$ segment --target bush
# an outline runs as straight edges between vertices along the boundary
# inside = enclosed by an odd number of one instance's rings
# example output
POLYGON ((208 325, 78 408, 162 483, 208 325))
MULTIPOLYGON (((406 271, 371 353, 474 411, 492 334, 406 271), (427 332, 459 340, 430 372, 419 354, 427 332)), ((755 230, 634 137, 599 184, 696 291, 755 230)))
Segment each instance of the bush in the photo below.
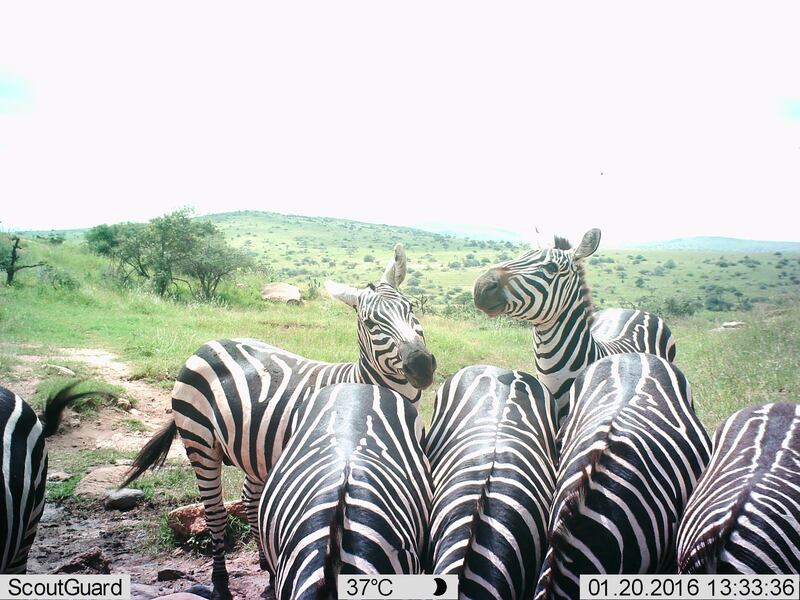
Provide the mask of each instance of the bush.
POLYGON ((79 281, 66 271, 48 265, 44 265, 38 269, 38 278, 41 283, 47 285, 51 285, 54 289, 72 291, 79 289, 81 285, 79 281))
POLYGON ((734 305, 730 302, 722 298, 722 297, 718 292, 714 291, 707 295, 705 302, 705 307, 707 310, 716 312, 732 310, 734 305))

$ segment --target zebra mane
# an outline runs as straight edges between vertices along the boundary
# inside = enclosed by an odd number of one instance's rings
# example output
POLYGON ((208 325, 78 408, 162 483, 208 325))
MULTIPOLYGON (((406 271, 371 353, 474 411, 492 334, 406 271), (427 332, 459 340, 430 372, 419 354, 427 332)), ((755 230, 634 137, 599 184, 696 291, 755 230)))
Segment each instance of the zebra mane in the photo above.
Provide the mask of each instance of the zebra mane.
POLYGON ((562 250, 570 250, 572 247, 571 243, 564 237, 559 236, 555 235, 554 238, 554 248, 562 250))
POLYGON ((346 504, 346 497, 350 475, 350 464, 348 460, 344 468, 344 479, 339 491, 339 496, 330 525, 328 544, 323 568, 324 578, 319 584, 316 596, 317 600, 334 600, 338 597, 337 580, 342 565, 341 558, 341 552, 346 504))
MULTIPOLYGON (((592 299, 591 290, 587 281, 584 267, 583 260, 578 260, 574 262, 576 269, 582 294, 584 308, 587 318, 587 323, 590 328, 593 323, 595 308, 592 299)), ((572 249, 572 245, 566 238, 556 235, 554 238, 554 248, 566 251, 572 249)))

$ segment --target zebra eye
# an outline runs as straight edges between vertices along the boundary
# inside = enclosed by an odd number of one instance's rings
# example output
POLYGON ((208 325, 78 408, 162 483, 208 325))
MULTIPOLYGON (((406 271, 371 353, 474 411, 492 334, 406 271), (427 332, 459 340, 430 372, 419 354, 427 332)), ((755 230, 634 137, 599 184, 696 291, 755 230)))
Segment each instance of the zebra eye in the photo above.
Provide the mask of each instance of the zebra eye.
POLYGON ((372 320, 368 318, 367 318, 363 320, 364 325, 369 328, 373 328, 375 326, 375 322, 372 320))

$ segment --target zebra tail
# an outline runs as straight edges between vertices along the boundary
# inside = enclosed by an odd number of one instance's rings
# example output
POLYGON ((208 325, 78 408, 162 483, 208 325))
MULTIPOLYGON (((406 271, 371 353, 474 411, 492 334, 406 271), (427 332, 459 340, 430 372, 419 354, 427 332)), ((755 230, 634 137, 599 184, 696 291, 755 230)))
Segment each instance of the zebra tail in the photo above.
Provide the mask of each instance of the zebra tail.
POLYGON ((491 467, 484 483, 482 487, 470 525, 470 535, 465 549, 463 562, 459 572, 459 588, 464 590, 466 585, 465 574, 468 559, 471 551, 477 539, 477 534, 481 519, 481 515, 484 514, 490 491, 491 479, 495 463, 495 457, 493 457, 491 467))
POLYGON ((163 465, 166 460, 168 453, 177 432, 177 427, 174 420, 170 420, 148 441, 136 457, 131 467, 126 474, 125 480, 120 484, 119 488, 123 488, 139 477, 150 468, 163 465))
POLYGON ((49 437, 56 433, 58 429, 62 418, 63 410, 70 404, 76 400, 90 396, 101 396, 111 399, 116 398, 116 395, 110 392, 102 391, 90 391, 74 392, 75 388, 84 382, 84 380, 78 380, 76 381, 71 381, 62 387, 50 393, 46 400, 43 412, 39 417, 43 427, 43 433, 45 437, 49 437))
POLYGON ((324 579, 318 590, 317 600, 334 600, 338 597, 337 580, 342 566, 341 553, 347 492, 350 473, 350 463, 346 462, 344 470, 344 480, 339 492, 339 498, 330 525, 328 546, 323 569, 324 579))
POLYGON ((749 494, 741 494, 732 507, 730 514, 727 519, 709 528, 702 539, 690 549, 687 556, 678 557, 678 574, 713 574, 717 572, 717 565, 720 555, 726 546, 732 534, 740 513, 749 498, 749 494))
POLYGON ((594 476, 601 457, 607 448, 606 445, 590 451, 588 457, 589 467, 583 473, 575 485, 565 498, 557 514, 551 513, 551 525, 553 519, 560 518, 560 522, 551 530, 548 541, 549 548, 545 556, 536 590, 535 600, 549 597, 552 592, 551 588, 559 570, 558 557, 568 551, 571 547, 569 523, 580 515, 581 507, 586 501, 586 497, 589 492, 589 484, 594 476))
MULTIPOLYGON (((490 491, 491 479, 497 460, 497 449, 495 446, 486 478, 483 484, 470 525, 470 533, 464 553, 464 557, 461 568, 459 570, 459 589, 465 589, 466 584, 465 573, 470 552, 476 542, 478 528, 481 521, 481 516, 485 511, 490 491)), ((433 566, 433 561, 431 556, 431 566, 433 566)))

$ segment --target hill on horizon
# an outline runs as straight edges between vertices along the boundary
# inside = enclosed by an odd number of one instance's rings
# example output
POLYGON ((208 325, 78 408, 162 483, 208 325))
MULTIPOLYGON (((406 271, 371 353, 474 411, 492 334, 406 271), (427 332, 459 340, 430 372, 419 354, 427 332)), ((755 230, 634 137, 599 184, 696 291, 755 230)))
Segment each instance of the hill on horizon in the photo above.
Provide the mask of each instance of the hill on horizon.
POLYGON ((633 248, 647 250, 680 250, 724 252, 748 252, 752 253, 775 252, 800 252, 800 242, 782 241, 753 240, 718 236, 696 236, 660 241, 644 242, 622 246, 622 248, 633 248))
MULTIPOLYGON (((278 224, 310 226, 313 230, 320 225, 329 229, 326 239, 333 236, 338 232, 348 234, 354 230, 377 232, 388 241, 392 237, 409 245, 411 236, 420 236, 423 246, 431 242, 448 242, 457 245, 461 242, 492 242, 506 247, 527 245, 525 237, 518 232, 502 228, 441 223, 418 223, 412 226, 373 223, 341 218, 308 216, 268 211, 242 210, 200 215, 194 218, 209 220, 222 225, 250 217, 263 222, 270 221, 278 224)), ((612 245, 602 244, 605 249, 678 250, 713 252, 748 252, 752 253, 781 252, 800 253, 800 241, 783 241, 757 240, 718 236, 694 236, 678 238, 612 245)), ((31 236, 65 235, 70 240, 88 231, 89 227, 68 229, 10 230, 16 233, 31 236)))

